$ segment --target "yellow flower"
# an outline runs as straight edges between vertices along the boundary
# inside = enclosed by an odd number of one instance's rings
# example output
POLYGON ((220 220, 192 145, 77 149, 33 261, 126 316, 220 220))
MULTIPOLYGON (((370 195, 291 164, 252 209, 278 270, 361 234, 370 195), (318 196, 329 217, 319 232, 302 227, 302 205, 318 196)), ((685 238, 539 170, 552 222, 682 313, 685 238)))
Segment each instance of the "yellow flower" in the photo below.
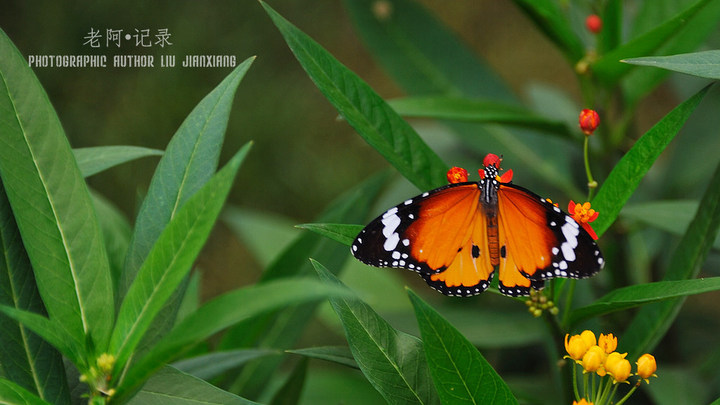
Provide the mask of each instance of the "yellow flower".
POLYGON ((584 398, 583 398, 579 400, 581 401, 573 401, 573 405, 593 405, 593 403, 588 401, 584 398))
POLYGON ((606 357, 606 354, 603 349, 596 345, 590 347, 583 357, 582 360, 582 365, 586 372, 595 372, 602 368, 606 357))
POLYGON ((630 375, 631 367, 630 362, 624 358, 628 353, 624 353, 622 354, 617 352, 613 352, 608 354, 604 366, 606 372, 612 376, 615 382, 625 382, 630 375))
POLYGON ((587 351, 589 347, 585 342, 580 335, 574 335, 569 338, 569 334, 566 334, 565 341, 565 348, 570 358, 577 361, 581 360, 587 351))
POLYGON ((617 338, 611 333, 607 335, 601 333, 598 340, 598 344, 605 352, 609 354, 616 350, 617 346, 617 338))
POLYGON ((597 344, 596 339, 596 338, 593 332, 589 330, 584 330, 580 335, 583 340, 587 346, 589 348, 597 344))
POLYGON ((653 355, 647 354, 643 354, 636 363, 637 365, 637 375, 648 383, 650 377, 658 377, 654 374, 657 368, 656 361, 653 355))

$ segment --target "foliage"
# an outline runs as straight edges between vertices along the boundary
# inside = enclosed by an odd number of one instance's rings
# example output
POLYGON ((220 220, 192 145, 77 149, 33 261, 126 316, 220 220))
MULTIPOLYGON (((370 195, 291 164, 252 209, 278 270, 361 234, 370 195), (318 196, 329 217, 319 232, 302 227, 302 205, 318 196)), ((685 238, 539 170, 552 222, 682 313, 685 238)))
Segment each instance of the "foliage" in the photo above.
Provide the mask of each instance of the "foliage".
POLYGON ((312 403, 345 401, 349 403, 572 403, 574 378, 564 357, 563 337, 598 325, 621 338, 619 351, 634 359, 650 351, 658 361, 657 379, 637 390, 632 400, 669 404, 668 390, 687 392, 688 403, 718 402, 720 373, 709 363, 720 355, 715 337, 720 326, 687 306, 688 297, 720 290, 720 273, 714 267, 720 216, 720 161, 697 162, 688 144, 717 150, 717 114, 706 112, 716 106, 720 95, 708 81, 720 78, 719 51, 699 51, 720 19, 720 0, 644 2, 636 14, 620 1, 513 1, 517 7, 562 55, 574 73, 580 96, 576 100, 558 89, 535 91, 527 104, 501 79, 502 75, 471 50, 425 8, 410 0, 343 0, 343 5, 370 52, 408 96, 388 101, 328 51, 266 3, 259 2, 306 73, 347 124, 400 175, 421 191, 444 185, 447 168, 459 160, 478 166, 485 152, 503 153, 506 165, 539 183, 531 188, 559 200, 586 197, 600 214, 594 226, 608 263, 603 271, 591 280, 555 280, 538 296, 513 300, 490 293, 465 299, 439 297, 420 283, 404 290, 396 270, 372 270, 350 261, 348 246, 366 221, 395 196, 382 194, 392 175, 385 171, 348 190, 296 236, 284 221, 231 207, 221 214, 237 174, 253 143, 248 142, 218 169, 235 92, 255 59, 244 60, 189 113, 164 151, 137 146, 106 146, 72 149, 44 88, 6 34, 0 30, 0 264, 0 403, 70 404, 89 400, 93 403, 312 403), (198 304, 199 283, 191 271, 219 217, 242 237, 255 239, 248 246, 267 267, 257 282, 198 304), (132 227, 114 205, 88 187, 86 178, 132 160, 161 155, 132 227), (638 134, 644 104, 660 86, 675 96, 674 106, 638 134), (442 122, 456 147, 448 151, 431 148, 423 123, 430 119, 442 122), (567 118, 585 108, 598 111, 602 121, 593 135, 585 135, 567 118), (587 33, 577 17, 598 13, 604 26, 598 34, 587 33), (689 92, 683 76, 669 76, 669 70, 700 77, 689 92), (537 299, 552 302, 553 311, 537 311, 537 299), (689 378, 663 378, 677 370, 689 378), (711 348, 693 341, 709 338, 711 348), (700 390, 686 381, 702 381, 700 390))

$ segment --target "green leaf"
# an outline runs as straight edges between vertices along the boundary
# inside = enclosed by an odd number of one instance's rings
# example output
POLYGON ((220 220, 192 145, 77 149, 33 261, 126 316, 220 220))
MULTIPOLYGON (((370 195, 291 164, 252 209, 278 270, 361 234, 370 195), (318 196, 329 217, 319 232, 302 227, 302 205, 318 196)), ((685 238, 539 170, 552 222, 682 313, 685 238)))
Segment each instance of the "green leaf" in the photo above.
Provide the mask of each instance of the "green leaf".
POLYGON ((430 371, 441 401, 448 404, 514 404, 518 403, 507 385, 480 353, 461 333, 416 294, 408 289, 409 296, 414 308, 421 334, 430 371))
POLYGON ((710 50, 701 52, 664 56, 643 57, 626 59, 621 61, 625 63, 642 66, 650 66, 710 79, 716 80, 720 79, 720 50, 710 50))
POLYGON ((308 358, 303 358, 294 368, 290 375, 285 382, 275 394, 269 404, 272 405, 295 405, 299 403, 302 390, 306 379, 308 364, 308 358))
POLYGON ((593 201, 593 208, 601 214, 593 224, 593 228, 598 235, 602 235, 616 219, 620 211, 637 187, 657 158, 680 130, 686 121, 707 92, 708 86, 684 102, 670 112, 642 136, 615 166, 602 185, 593 201))
MULTIPOLYGON (((439 403, 423 352, 423 344, 419 339, 394 329, 366 304, 357 299, 330 299, 331 303, 335 311, 341 319, 350 348, 357 363, 363 373, 373 386, 381 393, 388 403, 395 404, 415 403, 422 404, 439 403)), ((331 285, 342 285, 342 283, 323 266, 313 260, 313 265, 322 280, 331 285)))
POLYGON ((614 290, 587 306, 579 308, 573 311, 571 317, 571 324, 576 324, 583 320, 613 312, 627 309, 650 303, 713 291, 720 290, 720 277, 670 281, 662 281, 625 287, 614 290))
POLYGON ((132 227, 122 212, 111 202, 101 195, 91 190, 91 195, 101 230, 108 257, 113 284, 113 286, 117 286, 123 267, 132 232, 132 227))
POLYGON ((300 231, 292 227, 296 222, 279 214, 228 205, 223 211, 221 219, 253 254, 259 263, 264 267, 270 264, 273 259, 293 241, 300 231))
POLYGON ((125 163, 140 158, 150 156, 161 156, 164 152, 161 150, 135 146, 100 146, 98 147, 73 148, 73 152, 83 177, 88 177, 120 164, 125 163))
POLYGON ((31 392, 11 381, 1 378, 0 379, 0 403, 11 405, 47 405, 52 404, 40 398, 31 392))
POLYGON ((162 405, 166 404, 181 405, 215 404, 220 405, 253 405, 257 403, 235 395, 216 387, 205 381, 167 366, 152 376, 143 387, 127 404, 134 405, 162 405))
MULTIPOLYGON (((718 165, 706 191, 702 198, 700 205, 694 218, 670 259, 664 280, 687 280, 695 278, 705 260, 720 227, 720 165, 718 165)), ((674 321, 684 301, 683 297, 646 306, 639 311, 624 334, 623 340, 629 353, 635 358, 642 353, 652 350, 661 339, 674 321)))
MULTIPOLYGON (((311 303, 296 307, 286 308, 278 314, 267 315, 263 318, 241 323, 230 329, 224 336, 220 347, 225 349, 250 346, 287 348, 294 345, 311 321, 317 304, 311 303)), ((349 257, 349 248, 316 234, 304 232, 268 266, 261 276, 260 283, 283 278, 315 274, 309 258, 320 259, 340 270, 349 257)), ((332 202, 318 218, 318 222, 360 222, 365 220, 372 205, 388 180, 388 172, 381 172, 348 191, 332 202)), ((265 381, 269 380, 273 372, 280 363, 280 358, 271 358, 247 364, 232 386, 232 392, 239 392, 246 397, 257 398, 265 387, 265 381)))
POLYGON ((281 16, 265 3, 261 3, 302 66, 319 89, 335 107, 343 118, 375 149, 403 175, 420 189, 426 190, 438 187, 445 183, 445 175, 448 167, 425 143, 408 123, 396 114, 380 96, 375 93, 370 86, 337 60, 317 43, 281 16))
POLYGON ((563 52, 570 62, 574 64, 584 56, 585 52, 584 46, 578 37, 573 31, 569 23, 569 19, 564 15, 555 1, 547 0, 514 0, 514 3, 519 7, 535 22, 538 27, 550 40, 556 44, 561 52, 563 52))
POLYGON ((0 29, 0 148, 0 174, 36 278, 36 283, 50 318, 66 331, 68 336, 79 345, 85 345, 87 335, 91 338, 96 350, 102 351, 107 343, 115 313, 110 271, 102 237, 90 196, 60 122, 44 90, 25 60, 6 35, 0 29))
POLYGON ((345 245, 350 246, 355 238, 364 227, 361 225, 339 224, 321 223, 311 223, 298 225, 297 228, 306 229, 341 243, 345 245))
POLYGON ((235 290, 215 298, 181 321, 142 358, 130 369, 118 388, 118 396, 130 391, 165 363, 173 359, 189 348, 228 327, 244 320, 254 319, 264 314, 283 308, 305 302, 315 301, 332 296, 348 295, 347 291, 322 284, 315 280, 294 278, 269 282, 235 290))
POLYGON ((297 354, 311 358, 320 359, 344 365, 352 368, 359 369, 359 367, 348 347, 342 346, 325 346, 321 347, 314 347, 302 349, 288 350, 285 352, 297 354))
MULTIPOLYGON (((0 368, 0 374, 6 377, 44 399, 56 404, 65 404, 70 402, 62 358, 55 349, 25 326, 3 315, 0 315, 0 368)), ((24 248, 4 189, 0 180, 0 304, 44 315, 46 312, 38 292, 30 263, 24 248)))
POLYGON ((517 105, 500 103, 490 100, 430 96, 426 97, 411 97, 389 100, 389 105, 402 116, 411 117, 418 117, 475 122, 503 124, 534 129, 569 138, 571 134, 567 127, 561 122, 547 119, 517 105))
POLYGON ((264 349, 238 349, 240 350, 219 351, 181 360, 173 363, 172 366, 181 371, 205 380, 210 380, 221 375, 227 371, 241 366, 251 360, 267 356, 280 355, 279 351, 264 349))
POLYGON ((123 368, 153 320, 175 289, 186 276, 210 233, 233 183, 237 171, 252 144, 248 143, 214 176, 179 209, 153 246, 121 305, 110 342, 109 351, 116 356, 116 370, 123 368))
POLYGON ((158 165, 135 222, 135 228, 119 287, 119 299, 122 299, 160 234, 188 198, 197 192, 212 177, 216 170, 233 99, 238 86, 255 58, 249 58, 239 65, 212 91, 195 107, 175 133, 158 165))
POLYGON ((622 76, 630 71, 632 67, 631 65, 620 63, 621 60, 630 58, 646 56, 651 54, 679 33, 686 24, 692 20, 694 16, 698 13, 713 0, 699 0, 699 1, 674 17, 658 26, 654 29, 618 47, 602 56, 598 61, 592 64, 592 70, 595 76, 601 81, 607 84, 612 84, 617 82, 622 76))

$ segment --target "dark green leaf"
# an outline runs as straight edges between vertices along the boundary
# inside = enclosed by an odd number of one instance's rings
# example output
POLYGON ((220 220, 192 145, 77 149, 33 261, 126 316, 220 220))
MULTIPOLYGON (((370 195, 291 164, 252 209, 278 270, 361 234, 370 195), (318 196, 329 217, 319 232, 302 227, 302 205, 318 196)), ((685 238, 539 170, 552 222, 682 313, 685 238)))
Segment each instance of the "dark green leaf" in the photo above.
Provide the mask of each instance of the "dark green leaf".
MULTIPOLYGON (((423 344, 419 339, 394 329, 366 304, 357 299, 338 299, 330 300, 335 311, 341 319, 350 348, 357 363, 364 375, 389 403, 394 404, 417 403, 422 404, 439 403, 423 352, 423 344)), ((343 285, 336 277, 320 264, 312 261, 322 280, 331 285, 343 285)))
POLYGON ((6 35, 0 29, 0 140, 0 174, 36 278, 37 286, 50 317, 78 346, 86 344, 86 336, 90 336, 96 349, 102 351, 106 346, 115 314, 110 272, 106 253, 89 192, 58 118, 43 88, 25 60, 6 35))
POLYGON ((308 358, 303 358, 295 367, 290 375, 283 385, 275 394, 273 398, 270 402, 270 405, 295 405, 299 403, 300 398, 307 374, 308 362, 308 358))
POLYGON ((679 33, 684 26, 698 13, 713 0, 699 0, 698 2, 673 18, 663 23, 654 29, 618 47, 602 56, 603 57, 592 65, 592 70, 594 74, 598 79, 607 84, 611 84, 615 83, 633 67, 627 64, 620 63, 621 60, 630 58, 646 56, 651 54, 679 33))
POLYGON ((348 294, 347 290, 325 285, 313 280, 295 278, 268 282, 236 290, 220 296, 208 302, 180 322, 141 359, 129 370, 117 392, 120 396, 130 391, 165 363, 180 355, 184 351, 224 329, 243 320, 254 319, 269 312, 304 302, 315 301, 332 296, 340 296, 348 294))
POLYGON ((614 290, 591 304, 573 311, 571 317, 571 325, 583 320, 613 312, 627 309, 650 303, 713 291, 720 290, 720 276, 711 278, 669 281, 662 281, 625 287, 614 290))
POLYGON ((584 56, 585 52, 584 46, 578 37, 573 31, 569 23, 569 19, 564 15, 556 2, 551 0, 514 0, 515 4, 523 10, 536 24, 540 30, 544 32, 547 37, 557 45, 559 50, 564 53, 570 62, 574 64, 584 56))
MULTIPOLYGON (((0 315, 0 374, 11 380, 42 398, 56 404, 68 404, 70 399, 66 381, 62 357, 53 347, 23 325, 3 315, 0 315)), ((46 313, 36 286, 31 266, 24 248, 3 187, 0 180, 0 304, 44 315, 46 313)))
POLYGON ((298 228, 309 230, 341 243, 345 245, 350 246, 357 235, 364 227, 361 225, 318 223, 305 224, 297 225, 298 228))
POLYGON ((91 195, 101 230, 108 257, 112 277, 113 285, 117 286, 123 267, 132 232, 132 228, 129 222, 122 212, 111 202, 99 194, 91 190, 91 195))
MULTIPOLYGON (((718 233, 720 226, 720 165, 718 165, 698 208, 697 213, 670 259, 664 280, 668 281, 677 280, 690 280, 697 276, 718 233)), ((641 309, 635 317, 624 334, 623 340, 629 353, 634 357, 651 350, 662 338, 674 321, 684 301, 683 297, 667 301, 649 305, 641 309)))
POLYGON ((518 402, 506 384, 476 348, 454 327, 431 307, 412 291, 408 290, 410 299, 414 307, 421 334, 430 371, 442 403, 450 404, 517 404, 518 402))
POLYGON ((339 112, 342 117, 374 148, 404 176, 420 189, 427 190, 443 185, 445 181, 446 165, 425 143, 408 123, 396 114, 380 96, 375 93, 370 86, 337 60, 317 43, 281 16, 265 3, 261 2, 266 11, 278 28, 298 60, 312 80, 339 112))
POLYGON ((252 144, 248 143, 214 176, 181 207, 157 240, 138 273, 121 305, 108 350, 116 356, 118 370, 125 366, 140 340, 165 302, 186 276, 210 233, 233 183, 237 171, 252 144))
POLYGON ((239 349, 241 350, 219 351, 181 360, 173 363, 172 366, 181 371, 202 379, 207 380, 217 377, 229 370, 240 366, 251 360, 266 356, 281 354, 279 351, 264 349, 239 349))
POLYGON ((98 146, 100 147, 73 148, 73 152, 83 177, 88 177, 120 164, 125 163, 140 158, 150 156, 159 156, 163 154, 162 150, 153 149, 135 146, 98 146))
POLYGON ((417 117, 476 122, 504 124, 521 127, 525 127, 567 137, 572 135, 564 123, 547 119, 519 106, 511 104, 504 104, 488 100, 427 96, 429 97, 411 97, 399 99, 389 100, 388 104, 401 115, 409 117, 417 117))
POLYGON ((592 225, 598 235, 602 235, 616 219, 620 211, 630 197, 635 191, 640 182, 660 154, 680 130, 708 90, 707 87, 681 104, 670 112, 642 136, 615 166, 602 185, 593 201, 593 208, 601 214, 592 225))
POLYGON ((292 353, 302 355, 307 357, 325 360, 357 369, 359 368, 348 347, 342 346, 324 346, 322 347, 316 347, 301 349, 287 350, 288 353, 292 353))
POLYGON ((10 405, 50 405, 51 403, 47 402, 24 388, 10 381, 0 377, 0 403, 10 405))
POLYGON ((127 404, 134 405, 163 405, 167 404, 180 405, 256 405, 257 403, 222 390, 205 381, 170 367, 166 366, 151 377, 143 387, 127 404))
POLYGON ((666 56, 641 57, 622 60, 622 62, 641 66, 651 66, 673 71, 716 80, 720 79, 720 49, 700 52, 666 56))

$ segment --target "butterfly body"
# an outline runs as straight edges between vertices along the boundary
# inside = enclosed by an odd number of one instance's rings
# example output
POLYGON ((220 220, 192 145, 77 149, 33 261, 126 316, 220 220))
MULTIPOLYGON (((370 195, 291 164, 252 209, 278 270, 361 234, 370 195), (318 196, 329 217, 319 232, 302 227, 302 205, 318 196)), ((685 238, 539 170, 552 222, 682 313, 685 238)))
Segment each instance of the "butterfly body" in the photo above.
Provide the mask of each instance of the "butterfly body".
POLYGON ((352 254, 359 260, 372 266, 404 268, 418 272, 431 287, 446 295, 465 296, 478 294, 488 288, 497 268, 500 292, 512 296, 528 295, 531 288, 542 289, 545 280, 556 277, 585 278, 597 273, 604 265, 602 254, 591 236, 568 215, 547 200, 526 189, 509 183, 511 171, 499 177, 499 160, 486 159, 481 181, 454 183, 423 193, 388 210, 369 224, 358 234, 351 247, 352 254))

